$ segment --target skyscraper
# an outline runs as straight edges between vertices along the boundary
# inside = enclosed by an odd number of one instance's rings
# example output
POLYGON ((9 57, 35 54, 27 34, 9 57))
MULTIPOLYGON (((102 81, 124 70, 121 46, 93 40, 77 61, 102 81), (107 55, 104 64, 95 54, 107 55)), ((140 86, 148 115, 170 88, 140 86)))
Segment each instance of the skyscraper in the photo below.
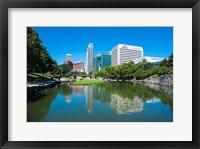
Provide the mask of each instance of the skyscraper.
POLYGON ((103 53, 99 55, 94 58, 94 70, 97 71, 101 70, 101 69, 106 67, 111 66, 111 54, 107 52, 103 52, 103 53))
POLYGON ((112 52, 111 65, 114 66, 124 63, 126 63, 132 61, 136 58, 140 58, 143 57, 143 48, 138 46, 127 45, 123 44, 119 44, 113 48, 111 52, 112 52))
POLYGON ((72 55, 71 54, 67 54, 66 57, 67 57, 67 61, 71 61, 72 63, 72 55))
POLYGON ((90 43, 88 46, 86 54, 86 73, 90 73, 88 72, 93 71, 93 66, 94 54, 93 43, 90 43))

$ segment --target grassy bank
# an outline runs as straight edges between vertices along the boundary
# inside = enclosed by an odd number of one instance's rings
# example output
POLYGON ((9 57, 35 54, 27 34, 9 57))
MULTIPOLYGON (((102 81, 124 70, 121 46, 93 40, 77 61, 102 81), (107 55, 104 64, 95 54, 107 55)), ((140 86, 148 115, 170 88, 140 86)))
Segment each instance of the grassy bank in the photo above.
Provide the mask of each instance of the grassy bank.
POLYGON ((99 83, 106 82, 104 80, 92 79, 85 79, 72 83, 75 85, 90 85, 99 83))
MULTIPOLYGON (((30 82, 42 82, 51 80, 51 77, 53 77, 49 75, 45 75, 38 73, 28 73, 27 76, 27 81, 30 82)), ((55 78, 53 78, 53 80, 58 80, 55 78)))

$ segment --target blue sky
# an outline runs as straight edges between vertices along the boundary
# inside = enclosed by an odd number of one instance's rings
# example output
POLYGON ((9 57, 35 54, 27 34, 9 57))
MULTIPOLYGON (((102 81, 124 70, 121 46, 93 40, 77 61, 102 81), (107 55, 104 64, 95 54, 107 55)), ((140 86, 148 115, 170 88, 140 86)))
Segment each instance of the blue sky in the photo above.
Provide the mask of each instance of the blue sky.
POLYGON ((86 51, 89 43, 93 43, 94 49, 94 56, 103 52, 107 52, 111 50, 115 46, 120 43, 125 44, 143 47, 144 52, 144 56, 150 56, 167 58, 171 54, 173 53, 173 27, 33 27, 39 33, 39 37, 42 39, 42 43, 47 49, 50 54, 54 60, 56 60, 58 64, 62 64, 66 58, 66 54, 72 54, 72 61, 74 62, 79 61, 83 61, 85 65, 86 51))

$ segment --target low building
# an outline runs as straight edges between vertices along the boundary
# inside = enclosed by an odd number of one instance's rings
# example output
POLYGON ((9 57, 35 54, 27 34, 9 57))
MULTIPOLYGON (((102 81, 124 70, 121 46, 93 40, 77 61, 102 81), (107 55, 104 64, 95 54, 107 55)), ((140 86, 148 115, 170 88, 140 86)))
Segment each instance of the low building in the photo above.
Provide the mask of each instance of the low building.
POLYGON ((163 58, 157 57, 143 56, 145 57, 137 58, 136 58, 133 60, 135 64, 136 64, 143 61, 143 60, 147 60, 145 61, 152 63, 154 65, 158 65, 165 59, 163 58))

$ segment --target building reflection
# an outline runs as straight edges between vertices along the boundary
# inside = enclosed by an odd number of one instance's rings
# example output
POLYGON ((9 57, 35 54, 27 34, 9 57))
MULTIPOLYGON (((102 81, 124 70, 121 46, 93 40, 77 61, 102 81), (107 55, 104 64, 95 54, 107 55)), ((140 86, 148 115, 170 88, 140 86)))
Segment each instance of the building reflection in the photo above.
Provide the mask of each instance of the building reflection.
POLYGON ((86 91, 86 106, 88 110, 88 113, 92 113, 93 109, 94 102, 93 95, 93 91, 94 87, 92 86, 87 86, 85 87, 86 91))
POLYGON ((157 103, 162 101, 158 98, 153 98, 148 100, 144 103, 157 103))
POLYGON ((142 112, 143 110, 143 102, 142 100, 137 97, 139 96, 135 96, 133 100, 128 98, 123 98, 115 94, 112 94, 111 96, 111 100, 110 104, 113 110, 117 112, 119 114, 135 113, 142 112))
POLYGON ((73 89, 72 86, 69 85, 65 83, 64 83, 59 87, 58 88, 58 93, 65 96, 66 100, 64 100, 68 103, 70 103, 72 99, 71 96, 72 98, 72 93, 73 89))
POLYGON ((80 96, 84 94, 84 87, 82 86, 73 86, 73 91, 75 94, 80 96))
POLYGON ((115 112, 119 114, 138 113, 143 111, 144 103, 155 103, 160 102, 162 101, 158 98, 147 96, 150 97, 145 99, 147 100, 145 100, 138 95, 134 92, 135 94, 132 99, 128 97, 128 95, 123 96, 115 93, 112 93, 107 90, 103 90, 101 87, 97 86, 85 86, 86 92, 86 106, 88 110, 89 113, 92 113, 94 106, 94 100, 95 100, 101 103, 109 105, 115 112))
POLYGON ((93 95, 94 99, 104 104, 110 104, 111 100, 111 93, 108 93, 100 89, 102 88, 98 87, 95 86, 93 89, 93 95))
POLYGON ((71 97, 72 97, 70 93, 69 95, 64 96, 66 97, 66 100, 65 101, 69 104, 71 101, 71 97))

